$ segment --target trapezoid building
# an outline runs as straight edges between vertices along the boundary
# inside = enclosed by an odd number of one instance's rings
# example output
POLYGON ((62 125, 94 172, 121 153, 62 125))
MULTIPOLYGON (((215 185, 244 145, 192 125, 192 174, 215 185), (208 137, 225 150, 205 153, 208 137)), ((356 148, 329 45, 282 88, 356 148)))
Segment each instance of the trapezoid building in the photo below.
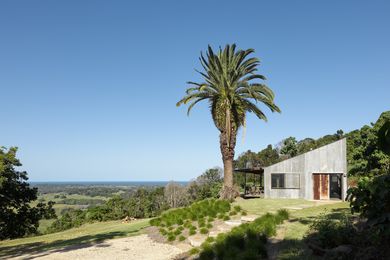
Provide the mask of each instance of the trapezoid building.
POLYGON ((264 168, 264 198, 300 198, 310 200, 321 200, 338 199, 345 200, 347 189, 347 170, 346 147, 346 139, 345 138, 335 142, 278 163, 264 168))

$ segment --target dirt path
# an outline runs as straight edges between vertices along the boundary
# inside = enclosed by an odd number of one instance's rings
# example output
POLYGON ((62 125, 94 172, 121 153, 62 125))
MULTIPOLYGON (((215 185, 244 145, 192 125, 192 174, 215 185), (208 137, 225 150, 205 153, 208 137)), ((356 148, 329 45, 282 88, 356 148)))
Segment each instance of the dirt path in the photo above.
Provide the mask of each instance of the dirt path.
POLYGON ((70 259, 74 260, 79 259, 134 259, 157 260, 165 260, 172 259, 176 256, 184 252, 184 250, 172 245, 159 243, 154 241, 144 234, 142 235, 124 238, 106 240, 100 243, 88 247, 84 247, 81 245, 66 249, 67 250, 53 250, 32 255, 23 255, 14 259, 28 259, 32 258, 37 259, 53 259, 55 260, 70 259))

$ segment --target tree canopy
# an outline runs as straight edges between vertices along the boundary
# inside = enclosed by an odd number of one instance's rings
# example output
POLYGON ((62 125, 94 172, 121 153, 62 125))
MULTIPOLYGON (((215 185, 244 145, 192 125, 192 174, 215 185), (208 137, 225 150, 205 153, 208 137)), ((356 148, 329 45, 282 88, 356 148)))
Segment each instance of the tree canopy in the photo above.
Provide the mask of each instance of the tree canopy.
POLYGON ((198 103, 204 100, 208 101, 213 121, 215 125, 220 132, 220 146, 224 167, 224 179, 223 198, 233 198, 237 193, 233 187, 233 163, 236 141, 236 137, 238 129, 246 124, 246 112, 253 113, 260 119, 266 121, 267 117, 257 104, 262 104, 269 108, 272 112, 280 112, 279 108, 274 102, 274 94, 272 90, 264 84, 256 81, 266 79, 264 76, 257 73, 260 60, 255 57, 249 57, 254 53, 254 49, 241 50, 237 50, 235 44, 231 45, 226 45, 224 49, 220 48, 216 53, 209 45, 206 55, 201 54, 199 59, 204 72, 198 71, 203 78, 203 82, 199 83, 190 81, 186 94, 181 100, 177 102, 177 106, 184 104, 189 104, 187 112, 189 114, 192 108, 198 103))
POLYGON ((17 148, 13 147, 7 149, 1 146, 0 151, 0 239, 13 238, 21 237, 28 234, 36 233, 39 224, 39 220, 43 218, 51 218, 55 217, 55 213, 52 207, 53 203, 52 201, 47 204, 39 203, 34 207, 30 204, 37 199, 37 188, 31 188, 28 182, 27 172, 23 171, 17 171, 16 168, 22 165, 16 157, 17 148))

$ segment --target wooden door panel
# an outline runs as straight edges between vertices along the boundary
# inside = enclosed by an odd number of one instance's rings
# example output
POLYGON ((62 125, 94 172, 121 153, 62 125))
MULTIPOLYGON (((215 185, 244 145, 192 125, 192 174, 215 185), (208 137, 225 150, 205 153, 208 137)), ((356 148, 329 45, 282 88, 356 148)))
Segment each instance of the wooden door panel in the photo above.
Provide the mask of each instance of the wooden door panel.
POLYGON ((320 200, 320 175, 318 174, 314 174, 313 177, 313 189, 314 199, 316 200, 320 200))
POLYGON ((321 186, 320 191, 321 189, 320 199, 329 199, 329 175, 327 174, 321 174, 321 186))

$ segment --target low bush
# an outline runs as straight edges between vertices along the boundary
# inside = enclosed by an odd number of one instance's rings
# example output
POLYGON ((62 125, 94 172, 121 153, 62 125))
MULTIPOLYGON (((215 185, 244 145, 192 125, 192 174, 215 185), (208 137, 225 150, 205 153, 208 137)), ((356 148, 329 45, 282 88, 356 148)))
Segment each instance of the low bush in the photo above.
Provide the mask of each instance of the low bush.
POLYGON ((179 241, 184 241, 186 238, 182 235, 180 236, 179 237, 179 241))
POLYGON ((331 214, 323 214, 311 224, 310 228, 310 232, 306 239, 310 238, 311 242, 316 244, 322 248, 330 249, 340 245, 347 244, 353 244, 356 237, 357 233, 350 219, 345 214, 340 218, 336 218, 331 214))
POLYGON ((205 241, 205 242, 210 243, 214 242, 215 238, 213 237, 208 237, 205 241))
MULTIPOLYGON (((230 212, 231 207, 229 202, 224 200, 208 199, 194 203, 188 207, 175 209, 164 213, 159 217, 151 220, 150 223, 153 226, 161 227, 165 226, 168 227, 168 230, 173 230, 176 226, 176 230, 172 233, 175 235, 180 235, 185 228, 189 230, 189 235, 192 235, 196 233, 196 229, 194 226, 193 222, 197 222, 197 227, 201 228, 201 233, 204 232, 208 233, 208 229, 212 227, 212 223, 215 217, 219 216, 223 217, 230 212)), ((165 232, 159 232, 165 236, 170 236, 165 232)))
POLYGON ((201 251, 197 248, 193 248, 188 252, 192 255, 194 255, 199 253, 201 251))
POLYGON ((201 234, 208 234, 209 230, 206 228, 201 228, 200 231, 201 234))
POLYGON ((267 256, 265 245, 266 245, 267 237, 274 235, 276 232, 276 226, 284 221, 288 216, 285 211, 278 211, 275 215, 271 214, 267 214, 257 219, 251 223, 246 223, 234 228, 228 233, 218 235, 214 242, 212 241, 206 241, 202 247, 199 257, 201 259, 265 259, 267 256))
POLYGON ((229 214, 229 216, 233 216, 237 214, 237 212, 235 211, 231 211, 229 214))
POLYGON ((196 230, 192 229, 189 230, 189 235, 191 236, 196 234, 196 230))

